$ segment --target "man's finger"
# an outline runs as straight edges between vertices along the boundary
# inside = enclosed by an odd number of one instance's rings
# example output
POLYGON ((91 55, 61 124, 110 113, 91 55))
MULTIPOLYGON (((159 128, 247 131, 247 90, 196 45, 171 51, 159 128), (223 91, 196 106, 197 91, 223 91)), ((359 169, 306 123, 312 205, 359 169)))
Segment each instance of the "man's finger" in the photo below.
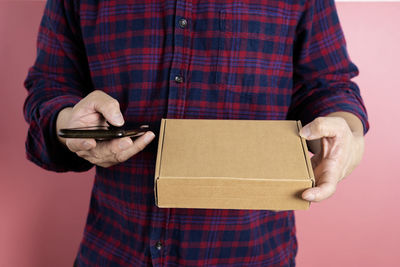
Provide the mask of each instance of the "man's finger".
POLYGON ((86 151, 82 150, 76 151, 77 155, 99 166, 104 166, 104 164, 115 163, 115 156, 123 150, 119 145, 120 142, 124 143, 124 141, 132 143, 131 139, 127 137, 126 138, 107 140, 109 141, 101 141, 96 143, 96 147, 86 151))
POLYGON ((302 195, 302 198, 308 201, 318 202, 328 198, 333 195, 336 190, 336 187, 340 177, 337 171, 338 167, 325 160, 319 165, 315 168, 314 173, 316 177, 316 187, 305 190, 302 195))
POLYGON ((143 135, 135 140, 129 148, 121 152, 116 155, 116 161, 121 162, 125 161, 134 155, 138 153, 144 149, 154 138, 155 137, 154 133, 149 131, 150 132, 147 132, 143 135))
POLYGON ((86 151, 92 149, 96 147, 96 141, 93 139, 79 139, 67 138, 66 141, 66 145, 70 151, 75 152, 82 151, 86 151))
POLYGON ((142 150, 154 139, 155 135, 151 132, 148 132, 133 142, 129 137, 107 141, 97 143, 96 147, 88 151, 78 150, 77 152, 78 156, 82 157, 99 166, 106 167, 125 161, 142 150))
POLYGON ((302 198, 308 201, 318 202, 326 199, 332 196, 336 190, 336 183, 334 182, 324 182, 316 187, 308 189, 302 193, 302 198))
POLYGON ((320 162, 322 157, 322 153, 317 153, 319 154, 315 154, 311 157, 311 161, 312 167, 314 170, 318 165, 320 162))
POLYGON ((93 108, 104 116, 107 121, 116 126, 121 126, 124 124, 124 120, 122 114, 120 110, 120 106, 117 100, 113 98, 105 93, 101 91, 96 91, 94 92, 93 92, 91 97, 89 101, 92 101, 93 108))
POLYGON ((323 137, 333 137, 337 136, 342 133, 346 130, 346 125, 348 129, 348 127, 344 119, 337 117, 319 117, 303 127, 300 131, 300 135, 308 140, 312 140, 319 139, 323 137))

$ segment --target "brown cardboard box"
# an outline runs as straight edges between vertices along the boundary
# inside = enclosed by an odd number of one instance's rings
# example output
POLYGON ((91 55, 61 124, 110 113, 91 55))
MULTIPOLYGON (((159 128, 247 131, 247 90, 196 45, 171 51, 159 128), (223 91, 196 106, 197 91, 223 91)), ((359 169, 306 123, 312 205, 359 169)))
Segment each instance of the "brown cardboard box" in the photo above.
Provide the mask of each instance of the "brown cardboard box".
POLYGON ((207 120, 164 119, 161 123, 155 175, 155 189, 156 203, 158 207, 181 208, 260 209, 283 210, 305 209, 309 208, 309 202, 301 199, 301 193, 314 185, 314 177, 305 140, 299 136, 300 122, 294 121, 207 120))

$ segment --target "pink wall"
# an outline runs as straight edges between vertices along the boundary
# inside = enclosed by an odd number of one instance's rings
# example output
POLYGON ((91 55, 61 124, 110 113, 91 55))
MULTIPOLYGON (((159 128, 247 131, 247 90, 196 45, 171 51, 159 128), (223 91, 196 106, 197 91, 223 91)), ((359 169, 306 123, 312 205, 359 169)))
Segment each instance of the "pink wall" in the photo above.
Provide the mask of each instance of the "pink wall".
POLYGON ((398 259, 400 232, 399 191, 400 187, 399 158, 396 152, 400 149, 399 126, 400 121, 399 116, 400 82, 399 75, 400 49, 400 3, 339 3, 338 10, 348 43, 349 53, 360 69, 360 75, 356 80, 361 88, 369 113, 371 128, 366 138, 366 151, 362 163, 350 177, 341 183, 335 196, 325 202, 313 206, 309 211, 297 213, 299 245, 298 266, 322 266, 326 267, 347 266, 362 266, 366 267, 387 266, 399 266, 398 259))
POLYGON ((26 94, 22 84, 27 72, 28 67, 32 64, 36 53, 35 43, 39 22, 43 12, 44 2, 0 1, 0 113, 0 145, 3 153, 0 153, 0 267, 58 267, 71 266, 80 241, 88 205, 93 173, 77 174, 58 174, 44 171, 26 160, 24 152, 24 140, 26 135, 27 127, 22 115, 22 106, 26 94))
MULTIPOLYGON (((339 3, 338 8, 352 58, 359 66, 361 74, 357 80, 361 88, 370 115, 371 129, 366 139, 367 143, 365 157, 360 167, 346 180, 341 183, 335 196, 322 203, 313 205, 309 211, 297 212, 297 223, 299 243, 298 266, 368 266, 396 266, 400 231, 399 195, 400 181, 396 166, 399 162, 395 149, 400 149, 399 122, 396 111, 400 97, 400 81, 398 72, 400 59, 399 47, 400 39, 400 3, 339 3)), ((80 241, 87 210, 93 172, 81 174, 57 174, 44 171, 24 159, 24 141, 27 127, 22 116, 22 105, 26 94, 22 85, 28 68, 34 60, 36 34, 44 3, 33 1, 0 1, 0 80, 2 88, 0 92, 0 146, 3 152, 0 157, 0 266, 11 267, 62 267, 71 265, 80 241)))

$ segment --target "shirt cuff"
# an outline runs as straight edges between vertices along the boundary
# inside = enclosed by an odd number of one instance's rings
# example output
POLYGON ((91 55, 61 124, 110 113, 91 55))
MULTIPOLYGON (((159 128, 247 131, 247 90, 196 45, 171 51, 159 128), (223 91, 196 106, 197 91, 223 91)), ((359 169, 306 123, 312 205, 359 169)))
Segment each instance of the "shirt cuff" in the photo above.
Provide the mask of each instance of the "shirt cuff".
POLYGON ((44 146, 39 156, 30 152, 30 146, 29 137, 26 145, 27 155, 28 159, 45 169, 58 172, 72 171, 81 172, 89 170, 93 165, 93 164, 76 155, 76 153, 71 152, 68 148, 59 141, 57 137, 56 126, 56 121, 58 114, 62 109, 73 106, 81 100, 81 97, 70 95, 64 95, 53 98, 44 104, 45 106, 41 112, 42 113, 40 121, 41 133, 43 138, 44 146))
POLYGON ((316 118, 321 116, 325 116, 331 113, 336 112, 343 111, 351 113, 358 117, 361 121, 363 125, 364 134, 366 134, 369 129, 369 125, 367 113, 362 98, 351 90, 349 89, 340 89, 330 92, 325 91, 321 95, 317 94, 314 94, 307 99, 308 104, 306 106, 301 112, 300 118, 304 126, 316 118))

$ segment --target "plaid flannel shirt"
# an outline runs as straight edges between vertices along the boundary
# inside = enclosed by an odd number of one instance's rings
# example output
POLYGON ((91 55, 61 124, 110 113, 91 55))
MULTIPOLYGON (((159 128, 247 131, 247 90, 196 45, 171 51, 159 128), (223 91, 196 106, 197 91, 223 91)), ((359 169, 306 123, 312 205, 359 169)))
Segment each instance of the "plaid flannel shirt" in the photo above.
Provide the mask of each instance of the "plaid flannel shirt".
MULTIPOLYGON (((127 123, 157 123, 162 118, 221 119, 300 119, 304 124, 319 116, 338 111, 348 111, 359 117, 364 125, 364 131, 368 129, 367 115, 357 85, 349 80, 359 72, 349 58, 333 0, 210 0, 204 1, 152 0, 48 0, 38 34, 37 57, 24 84, 29 93, 24 106, 24 113, 29 126, 26 148, 28 158, 43 168, 59 172, 88 170, 92 165, 69 151, 56 141, 55 122, 59 110, 75 104, 93 90, 102 90, 118 100, 127 123)), ((77 258, 77 266, 294 266, 297 246, 293 211, 286 211, 179 209, 160 209, 155 206, 153 187, 157 141, 127 161, 109 168, 97 167, 87 222, 77 258)))

